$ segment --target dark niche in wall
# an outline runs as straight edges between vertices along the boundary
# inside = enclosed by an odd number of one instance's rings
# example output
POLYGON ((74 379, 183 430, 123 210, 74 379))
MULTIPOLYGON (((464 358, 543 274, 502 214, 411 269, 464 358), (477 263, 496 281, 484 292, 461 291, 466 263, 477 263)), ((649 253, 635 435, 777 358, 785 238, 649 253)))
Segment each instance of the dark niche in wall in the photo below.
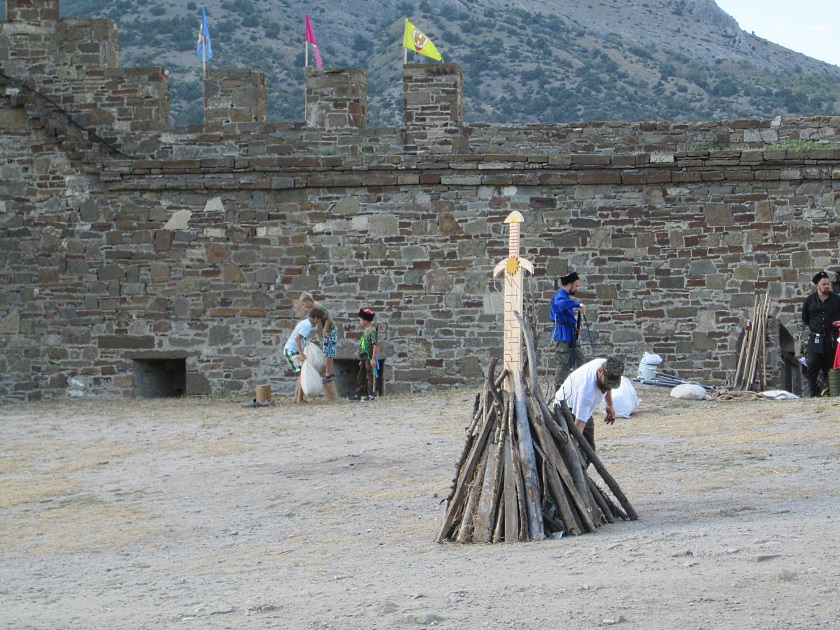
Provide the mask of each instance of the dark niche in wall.
POLYGON ((139 398, 150 398, 183 397, 186 392, 186 358, 164 358, 162 359, 133 359, 132 364, 132 371, 134 378, 134 397, 139 398))

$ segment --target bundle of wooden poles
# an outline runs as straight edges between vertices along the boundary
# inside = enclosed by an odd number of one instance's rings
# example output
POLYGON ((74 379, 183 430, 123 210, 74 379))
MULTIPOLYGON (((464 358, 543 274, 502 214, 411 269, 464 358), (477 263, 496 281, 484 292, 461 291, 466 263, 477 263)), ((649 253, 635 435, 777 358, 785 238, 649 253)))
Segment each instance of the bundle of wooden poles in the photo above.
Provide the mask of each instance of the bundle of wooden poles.
POLYGON ((730 389, 737 391, 750 391, 755 387, 757 392, 767 390, 766 359, 766 344, 767 322, 769 316, 770 298, 766 295, 762 301, 757 295, 755 298, 752 319, 746 322, 741 340, 741 345, 734 379, 730 389))
POLYGON ((536 369, 537 363, 530 328, 524 325, 530 379, 504 370, 496 377, 496 359, 491 361, 482 393, 477 394, 465 444, 457 464, 452 490, 446 500, 447 510, 436 541, 479 542, 503 542, 524 541, 592 532, 603 523, 614 523, 616 519, 635 520, 638 516, 600 460, 576 428, 567 406, 549 408, 540 391, 536 369), (589 460, 613 496, 588 475, 585 457, 589 460), (506 379, 510 379, 512 387, 502 389, 506 379))

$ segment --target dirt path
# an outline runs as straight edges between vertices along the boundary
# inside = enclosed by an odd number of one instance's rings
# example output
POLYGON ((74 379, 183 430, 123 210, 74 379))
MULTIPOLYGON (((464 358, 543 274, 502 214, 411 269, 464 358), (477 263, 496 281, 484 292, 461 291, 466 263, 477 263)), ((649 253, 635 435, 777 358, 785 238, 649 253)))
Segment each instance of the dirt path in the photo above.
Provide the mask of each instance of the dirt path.
POLYGON ((596 534, 537 542, 493 545, 438 545, 433 542, 472 405, 473 392, 385 398, 373 403, 314 403, 298 410, 284 400, 274 409, 244 409, 234 401, 178 400, 44 403, 0 406, 3 455, 0 465, 0 626, 7 628, 588 628, 620 622, 626 628, 840 628, 840 400, 769 402, 681 402, 667 397, 668 389, 638 386, 643 404, 634 418, 596 427, 600 455, 641 516, 641 521, 602 526, 596 534))

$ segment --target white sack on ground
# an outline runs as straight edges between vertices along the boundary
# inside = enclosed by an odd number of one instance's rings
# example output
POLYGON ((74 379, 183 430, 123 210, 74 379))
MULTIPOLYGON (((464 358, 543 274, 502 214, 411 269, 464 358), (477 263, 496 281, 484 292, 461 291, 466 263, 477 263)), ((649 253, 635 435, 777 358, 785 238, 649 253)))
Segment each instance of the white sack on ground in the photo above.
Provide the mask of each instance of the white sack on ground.
POLYGON ((776 400, 789 400, 796 399, 800 398, 800 397, 790 392, 783 390, 768 390, 760 393, 760 397, 767 399, 776 400))
POLYGON ((702 386, 695 384, 682 384, 673 388, 670 393, 670 396, 675 398, 689 400, 704 400, 706 397, 706 391, 702 386))

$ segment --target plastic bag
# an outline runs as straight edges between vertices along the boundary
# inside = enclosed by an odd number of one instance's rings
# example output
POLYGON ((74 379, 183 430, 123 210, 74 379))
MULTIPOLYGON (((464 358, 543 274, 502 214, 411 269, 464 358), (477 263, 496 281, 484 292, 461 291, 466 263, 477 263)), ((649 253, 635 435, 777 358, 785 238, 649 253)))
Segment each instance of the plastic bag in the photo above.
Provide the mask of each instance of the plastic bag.
POLYGON ((311 364, 307 352, 307 360, 302 363, 300 378, 302 390, 305 396, 313 397, 322 395, 323 391, 323 386, 322 379, 316 368, 311 364))
POLYGON ((662 359, 659 355, 655 354, 649 353, 645 351, 640 363, 650 365, 658 365, 662 363, 662 359))
POLYGON ((325 371, 325 358, 321 348, 314 344, 306 344, 304 351, 307 358, 305 362, 309 363, 322 375, 325 371))
POLYGON ((638 407, 640 403, 638 395, 630 379, 626 377, 622 376, 619 388, 613 389, 611 395, 616 416, 622 418, 629 418, 638 407))
MULTIPOLYGON (((630 379, 622 375, 620 387, 611 390, 612 401, 616 417, 623 418, 630 418, 638 407, 641 401, 630 379)), ((598 406, 601 411, 605 411, 605 405, 602 401, 598 406)))

